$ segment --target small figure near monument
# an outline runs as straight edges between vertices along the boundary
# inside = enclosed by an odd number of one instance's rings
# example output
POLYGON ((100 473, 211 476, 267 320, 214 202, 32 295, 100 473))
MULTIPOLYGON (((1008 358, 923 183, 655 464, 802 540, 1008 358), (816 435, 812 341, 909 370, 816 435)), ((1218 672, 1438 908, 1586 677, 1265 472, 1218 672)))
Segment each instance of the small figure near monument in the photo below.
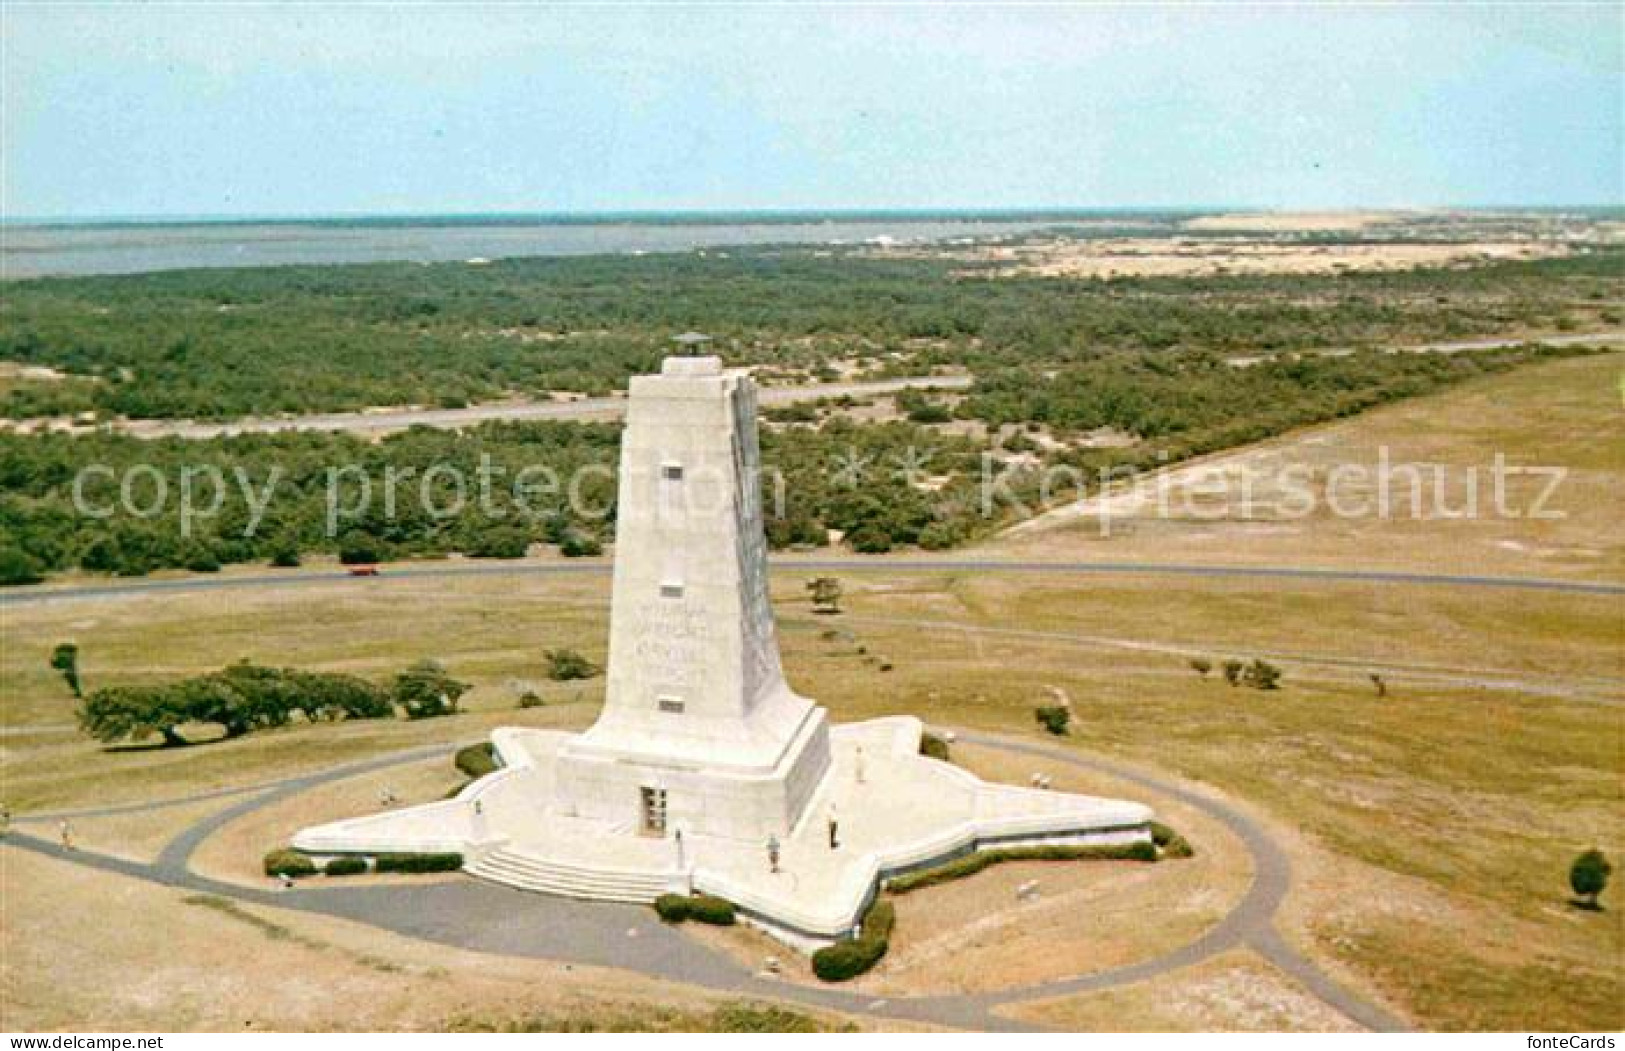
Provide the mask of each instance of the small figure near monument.
POLYGON ((770 869, 771 873, 776 874, 780 873, 780 853, 781 847, 777 837, 770 835, 766 845, 770 869))
POLYGON ((835 850, 839 848, 839 824, 835 807, 832 803, 828 809, 827 820, 828 845, 830 850, 835 850))
POLYGON ((68 820, 64 819, 59 822, 59 835, 62 848, 66 850, 75 850, 71 827, 68 820))

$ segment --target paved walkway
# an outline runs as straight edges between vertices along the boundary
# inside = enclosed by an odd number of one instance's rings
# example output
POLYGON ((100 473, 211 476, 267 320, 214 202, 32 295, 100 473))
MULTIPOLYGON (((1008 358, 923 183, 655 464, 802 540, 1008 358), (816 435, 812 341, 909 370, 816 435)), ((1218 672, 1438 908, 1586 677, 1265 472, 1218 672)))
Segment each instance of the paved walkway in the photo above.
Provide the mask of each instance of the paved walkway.
POLYGON ((240 794, 250 796, 184 829, 149 865, 82 850, 65 850, 50 839, 14 829, 2 841, 7 846, 164 885, 258 904, 344 918, 429 941, 476 951, 611 967, 749 997, 767 998, 873 1017, 909 1020, 966 1029, 1012 1031, 1035 1028, 992 1013, 1000 1006, 1127 985, 1175 971, 1234 948, 1249 947, 1352 1021, 1373 1030, 1394 1031, 1406 1028, 1398 1018, 1340 986, 1288 944, 1274 927, 1274 918, 1291 882, 1290 861, 1261 825, 1236 808, 1152 775, 1064 748, 963 731, 960 740, 1117 777, 1174 798, 1215 818, 1243 841, 1252 858, 1255 879, 1242 899, 1222 921, 1191 943, 1155 959, 1092 974, 986 993, 880 999, 836 986, 811 986, 755 976, 733 959, 659 922, 647 907, 583 902, 527 893, 473 879, 379 886, 301 887, 289 892, 253 889, 200 876, 188 867, 192 854, 207 837, 247 813, 325 783, 450 752, 450 744, 425 747, 271 783, 119 807, 19 815, 21 825, 67 816, 137 812, 240 794))
MULTIPOLYGON (((1312 582, 1506 589, 1555 593, 1625 596, 1625 583, 1479 575, 1466 575, 1290 566, 1227 565, 1115 561, 1022 561, 1001 559, 868 557, 857 556, 837 559, 772 558, 769 568, 779 571, 830 572, 1010 572, 1044 574, 1123 575, 1300 580, 1312 582)), ((146 594, 343 584, 369 588, 404 582, 466 577, 609 575, 612 565, 608 558, 557 562, 450 562, 428 566, 389 565, 380 576, 357 580, 347 570, 313 571, 290 570, 279 574, 202 575, 111 584, 30 585, 0 588, 0 607, 138 596, 146 594)))

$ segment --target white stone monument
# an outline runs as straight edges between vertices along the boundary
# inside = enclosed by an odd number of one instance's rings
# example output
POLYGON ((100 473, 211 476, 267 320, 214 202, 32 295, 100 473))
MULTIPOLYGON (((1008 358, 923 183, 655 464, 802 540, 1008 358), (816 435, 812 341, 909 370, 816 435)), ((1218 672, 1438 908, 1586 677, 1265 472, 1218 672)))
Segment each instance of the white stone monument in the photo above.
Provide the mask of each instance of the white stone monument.
POLYGON ((492 741, 503 768, 470 784, 453 799, 305 829, 293 846, 315 856, 457 850, 469 874, 531 890, 586 899, 647 902, 664 892, 706 891, 734 901, 743 917, 798 947, 809 948, 847 934, 884 877, 985 847, 1038 842, 1125 843, 1149 839, 1150 810, 1140 804, 982 782, 962 768, 919 755, 923 724, 906 715, 831 727, 824 710, 793 692, 783 677, 768 597, 753 384, 745 374, 723 370, 716 357, 667 358, 660 375, 633 379, 621 459, 606 703, 597 722, 585 733, 499 728, 492 741), (839 813, 839 848, 832 847, 829 820, 839 813))
POLYGON ((782 674, 768 594, 753 386, 747 376, 723 371, 716 357, 668 357, 660 375, 633 378, 622 446, 606 704, 597 724, 559 750, 557 779, 560 803, 569 813, 659 835, 678 822, 693 833, 762 841, 769 835, 788 835, 831 763, 826 712, 790 690, 782 674))

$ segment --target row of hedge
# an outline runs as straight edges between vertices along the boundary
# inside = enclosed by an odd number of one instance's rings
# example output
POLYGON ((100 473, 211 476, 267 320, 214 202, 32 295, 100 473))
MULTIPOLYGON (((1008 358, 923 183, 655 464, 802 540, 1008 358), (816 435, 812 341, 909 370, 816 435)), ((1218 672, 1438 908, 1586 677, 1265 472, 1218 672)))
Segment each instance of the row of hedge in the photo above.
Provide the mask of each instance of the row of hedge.
POLYGON ((816 951, 812 957, 813 971, 819 979, 830 982, 845 981, 865 973, 884 957, 889 948, 889 938, 895 925, 895 908, 890 901, 877 897, 866 911, 861 921, 858 936, 840 941, 816 951))
POLYGON ((720 926, 730 926, 736 922, 736 909, 733 903, 718 897, 700 894, 696 895, 666 894, 656 899, 654 907, 660 918, 667 923, 680 923, 690 920, 720 926))
POLYGON ((1084 859, 1105 860, 1130 860, 1153 862, 1158 860, 1158 850, 1155 842, 1143 840, 1128 844, 1056 844, 1002 848, 974 852, 941 865, 894 877, 887 882, 886 888, 894 894, 902 894, 966 877, 980 872, 993 865, 1009 861, 1040 860, 1051 861, 1084 859))
POLYGON ((367 872, 415 874, 457 871, 463 867, 463 856, 459 853, 385 853, 376 855, 370 864, 367 858, 359 855, 345 855, 331 858, 321 868, 306 854, 290 848, 278 848, 266 854, 263 863, 264 874, 271 877, 303 878, 323 874, 330 876, 360 875, 367 872))

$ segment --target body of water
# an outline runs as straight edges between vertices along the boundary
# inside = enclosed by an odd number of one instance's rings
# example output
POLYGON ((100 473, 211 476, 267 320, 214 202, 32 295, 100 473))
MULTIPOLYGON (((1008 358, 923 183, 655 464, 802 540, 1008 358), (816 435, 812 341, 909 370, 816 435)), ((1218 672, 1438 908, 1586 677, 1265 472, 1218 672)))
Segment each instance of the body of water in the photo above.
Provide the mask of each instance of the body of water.
MULTIPOLYGON (((1103 214, 937 217, 883 216, 719 220, 652 217, 626 220, 573 220, 566 218, 418 219, 8 224, 0 227, 0 277, 11 279, 53 275, 117 274, 188 268, 409 261, 436 262, 512 257, 671 252, 713 247, 773 244, 828 244, 899 243, 1007 236, 1081 221, 1118 225, 1103 214)), ((1155 222, 1150 216, 1118 216, 1123 226, 1140 226, 1155 222)))

